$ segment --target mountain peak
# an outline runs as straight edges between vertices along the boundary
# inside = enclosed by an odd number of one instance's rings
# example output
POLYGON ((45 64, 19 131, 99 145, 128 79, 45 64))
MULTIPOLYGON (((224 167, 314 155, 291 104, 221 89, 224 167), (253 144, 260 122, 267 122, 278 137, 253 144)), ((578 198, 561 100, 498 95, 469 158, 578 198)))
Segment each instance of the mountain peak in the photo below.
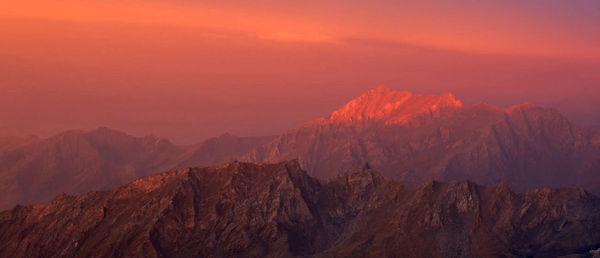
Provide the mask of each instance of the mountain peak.
POLYGON ((516 110, 529 109, 537 107, 535 104, 529 102, 525 102, 520 104, 514 105, 503 110, 506 112, 510 113, 516 110))
MULTIPOLYGON (((396 91, 384 86, 379 86, 377 87, 372 89, 366 92, 368 93, 365 94, 370 94, 374 95, 383 94, 383 95, 388 94, 392 94, 399 91, 396 91)), ((406 91, 403 92, 406 93, 410 94, 410 92, 406 91)))
POLYGON ((462 108, 463 104, 451 93, 447 93, 440 95, 426 95, 416 94, 406 91, 398 91, 380 86, 363 94, 332 113, 329 119, 330 122, 353 122, 375 120, 383 121, 387 124, 399 124, 406 123, 411 119, 420 115, 429 113, 448 108, 462 108))

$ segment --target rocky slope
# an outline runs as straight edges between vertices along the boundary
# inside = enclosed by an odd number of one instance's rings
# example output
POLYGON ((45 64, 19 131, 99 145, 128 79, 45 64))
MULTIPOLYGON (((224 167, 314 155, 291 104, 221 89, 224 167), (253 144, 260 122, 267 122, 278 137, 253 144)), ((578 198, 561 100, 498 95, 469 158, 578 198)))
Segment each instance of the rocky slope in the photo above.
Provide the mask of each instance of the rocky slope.
POLYGON ((446 180, 468 179, 486 185, 505 182, 518 191, 547 186, 579 186, 594 182, 600 182, 600 146, 588 132, 571 123, 556 111, 527 104, 502 109, 482 103, 466 108, 450 94, 426 96, 394 91, 380 87, 364 94, 333 113, 329 118, 318 119, 282 135, 271 142, 254 150, 242 159, 249 161, 272 162, 297 158, 310 174, 322 178, 329 178, 358 165, 368 162, 384 175, 404 182, 413 187, 431 180, 446 180))
POLYGON ((216 167, 181 169, 143 178, 111 191, 93 192, 77 196, 59 195, 50 204, 19 207, 0 213, 0 257, 66 256, 73 257, 141 256, 146 257, 221 257, 228 256, 251 257, 337 256, 374 257, 497 257, 585 255, 600 247, 600 199, 580 189, 543 189, 516 195, 505 185, 485 187, 466 181, 443 183, 431 182, 414 189, 405 188, 400 183, 385 178, 367 167, 324 181, 313 179, 302 170, 297 162, 286 162, 275 164, 255 164, 235 162, 216 167))
POLYGON ((121 132, 102 127, 91 131, 69 131, 50 138, 41 140, 34 137, 26 138, 8 138, 0 139, 0 210, 11 208, 17 204, 25 204, 33 202, 45 202, 60 192, 75 194, 93 190, 107 189, 130 182, 141 177, 180 167, 218 164, 232 159, 236 156, 272 139, 268 137, 239 137, 227 135, 210 139, 201 144, 190 146, 177 146, 166 140, 153 137, 134 137, 121 132))

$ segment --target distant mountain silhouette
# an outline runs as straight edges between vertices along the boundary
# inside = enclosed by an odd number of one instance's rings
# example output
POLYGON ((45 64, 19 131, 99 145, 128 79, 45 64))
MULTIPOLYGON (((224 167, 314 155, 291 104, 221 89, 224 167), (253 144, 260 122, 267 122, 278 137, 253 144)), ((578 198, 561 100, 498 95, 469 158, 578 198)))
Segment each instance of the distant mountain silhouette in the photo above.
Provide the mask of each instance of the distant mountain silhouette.
POLYGON ((0 213, 0 257, 37 257, 41 256, 94 257, 323 257, 554 257, 562 256, 587 257, 600 247, 600 199, 581 189, 545 189, 519 194, 513 192, 504 184, 486 187, 466 181, 457 181, 445 183, 430 182, 415 189, 406 188, 399 182, 387 179, 368 168, 350 171, 327 181, 319 181, 307 175, 296 161, 274 164, 257 164, 234 162, 219 166, 182 169, 142 178, 134 182, 110 191, 92 192, 76 196, 62 194, 46 205, 21 206, 0 213))
POLYGON ((153 137, 134 137, 118 131, 102 127, 92 131, 69 131, 47 139, 21 139, 14 138, 0 142, 0 194, 0 209, 10 208, 16 204, 26 204, 32 202, 46 202, 59 192, 74 193, 82 193, 87 191, 107 189, 127 183, 144 176, 179 167, 221 163, 232 159, 236 155, 247 152, 255 146, 272 139, 268 137, 250 137, 246 138, 227 135, 208 140, 201 144, 190 146, 177 146, 166 140, 153 137))
POLYGON ((99 128, 91 132, 75 131, 69 131, 48 139, 40 140, 0 154, 0 169, 2 176, 0 177, 1 191, 0 207, 7 208, 17 203, 48 201, 59 192, 79 193, 92 190, 108 189, 134 180, 142 176, 173 168, 176 164, 173 157, 182 155, 185 150, 166 141, 151 137, 138 138, 130 136, 124 133, 104 128, 99 128))

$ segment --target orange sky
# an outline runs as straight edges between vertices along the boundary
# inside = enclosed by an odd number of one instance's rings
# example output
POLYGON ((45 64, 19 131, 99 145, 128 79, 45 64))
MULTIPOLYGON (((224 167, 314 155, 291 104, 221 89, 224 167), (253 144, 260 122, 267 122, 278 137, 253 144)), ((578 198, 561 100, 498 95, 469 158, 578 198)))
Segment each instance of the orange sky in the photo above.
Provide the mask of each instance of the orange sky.
POLYGON ((153 133, 182 142, 191 142, 228 131, 240 135, 275 134, 328 112, 364 91, 379 85, 425 93, 453 92, 468 103, 481 99, 502 106, 527 100, 559 108, 580 122, 600 121, 598 104, 600 73, 600 2, 584 0, 563 1, 557 0, 500 1, 440 0, 405 1, 313 0, 294 2, 268 0, 250 3, 246 1, 80 0, 48 1, 36 0, 0 1, 0 134, 33 133, 47 135, 69 128, 89 128, 101 125, 118 128, 137 134, 153 133))
POLYGON ((217 37, 238 33, 268 40, 286 40, 337 43, 345 43, 349 37, 480 53, 534 55, 582 58, 600 58, 600 47, 596 43, 600 37, 598 32, 600 5, 596 1, 562 1, 558 0, 538 1, 475 1, 466 0, 388 1, 383 0, 369 1, 307 1, 300 3, 286 3, 270 0, 249 4, 244 1, 120 1, 111 0, 97 1, 66 0, 60 1, 35 0, 3 1, 0 15, 10 17, 87 22, 101 22, 138 23, 148 25, 168 25, 183 27, 217 37))

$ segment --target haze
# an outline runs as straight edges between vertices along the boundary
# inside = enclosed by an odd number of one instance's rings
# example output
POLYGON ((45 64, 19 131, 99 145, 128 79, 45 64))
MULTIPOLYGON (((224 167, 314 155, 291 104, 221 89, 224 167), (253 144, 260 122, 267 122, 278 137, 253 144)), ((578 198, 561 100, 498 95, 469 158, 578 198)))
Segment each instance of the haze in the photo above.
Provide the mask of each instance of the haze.
POLYGON ((576 122, 585 125, 598 125, 600 121, 600 2, 595 0, 470 1, 466 0, 377 1, 316 1, 288 2, 267 0, 258 2, 234 1, 112 1, 48 1, 34 0, 0 1, 0 135, 34 134, 47 136, 69 129, 90 129, 101 125, 119 129, 138 135, 153 134, 181 143, 191 143, 226 132, 241 135, 274 135, 312 119, 323 116, 365 91, 378 85, 421 93, 451 92, 468 105, 481 100, 502 107, 527 101, 559 109, 576 122))

